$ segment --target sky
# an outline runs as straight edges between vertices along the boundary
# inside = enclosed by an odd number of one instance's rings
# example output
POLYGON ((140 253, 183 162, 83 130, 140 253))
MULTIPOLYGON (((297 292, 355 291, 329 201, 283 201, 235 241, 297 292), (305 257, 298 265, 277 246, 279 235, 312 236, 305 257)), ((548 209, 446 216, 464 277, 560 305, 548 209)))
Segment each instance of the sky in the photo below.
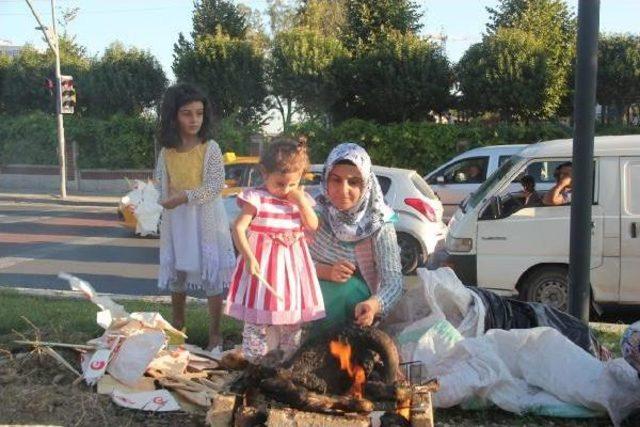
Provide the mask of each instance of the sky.
MULTIPOLYGON (((109 44, 118 40, 126 45, 148 50, 159 60, 170 79, 174 77, 171 69, 173 46, 181 32, 188 36, 192 27, 191 16, 194 3, 190 0, 56 0, 57 9, 80 7, 79 13, 76 19, 69 24, 68 31, 77 37, 77 41, 88 49, 89 55, 100 55, 109 44)), ((486 6, 495 6, 496 0, 417 0, 424 15, 422 19, 424 26, 422 32, 426 34, 442 34, 446 36, 446 52, 452 62, 457 62, 470 45, 480 40, 488 18, 486 6)), ((35 29, 37 24, 25 0, 0 0, 0 39, 7 40, 17 45, 28 43, 45 48, 41 33, 35 29)), ((602 32, 623 32, 640 33, 640 0, 602 0, 600 26, 602 32)), ((50 0, 31 0, 46 23, 51 23, 51 11, 50 0)), ((267 0, 245 0, 241 2, 257 10, 266 11, 267 0)), ((577 12, 578 0, 567 0, 568 5, 577 12)))
MULTIPOLYGON (((173 46, 181 32, 189 37, 192 27, 193 0, 55 0, 57 15, 60 10, 79 7, 79 14, 68 26, 67 31, 76 37, 76 41, 87 49, 89 55, 101 55, 112 42, 119 41, 128 46, 148 50, 158 59, 169 79, 175 79, 171 67, 173 60, 173 46)), ((451 62, 457 62, 469 46, 480 41, 488 19, 486 8, 497 5, 498 0, 416 0, 423 14, 423 34, 446 36, 445 50, 451 62)), ((34 28, 38 25, 25 0, 0 0, 0 40, 8 41, 15 45, 31 44, 43 49, 47 48, 40 32, 34 28)), ((600 32, 640 33, 640 0, 601 0, 600 32)), ((51 23, 51 0, 31 0, 46 25, 51 23)), ((268 0, 240 0, 240 2, 264 13, 268 0)), ((270 133, 278 133, 281 125, 277 115, 271 114, 272 119, 265 130, 270 133)), ((578 0, 566 0, 570 8, 577 14, 578 0)), ((268 19, 264 15, 263 22, 268 25, 268 19)))

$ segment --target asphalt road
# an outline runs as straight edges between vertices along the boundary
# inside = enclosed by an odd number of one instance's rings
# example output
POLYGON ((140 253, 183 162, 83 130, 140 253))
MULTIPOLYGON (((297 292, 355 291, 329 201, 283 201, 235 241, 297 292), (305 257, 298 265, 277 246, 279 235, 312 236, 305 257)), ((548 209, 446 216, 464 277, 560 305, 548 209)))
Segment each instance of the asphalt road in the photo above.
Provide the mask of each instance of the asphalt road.
POLYGON ((98 292, 138 295, 159 295, 156 284, 158 257, 158 239, 135 237, 131 231, 122 227, 116 213, 116 206, 96 203, 95 207, 87 204, 65 205, 45 200, 30 201, 0 198, 0 286, 57 289, 68 289, 67 283, 57 278, 57 274, 62 271, 76 275, 90 282, 98 292))

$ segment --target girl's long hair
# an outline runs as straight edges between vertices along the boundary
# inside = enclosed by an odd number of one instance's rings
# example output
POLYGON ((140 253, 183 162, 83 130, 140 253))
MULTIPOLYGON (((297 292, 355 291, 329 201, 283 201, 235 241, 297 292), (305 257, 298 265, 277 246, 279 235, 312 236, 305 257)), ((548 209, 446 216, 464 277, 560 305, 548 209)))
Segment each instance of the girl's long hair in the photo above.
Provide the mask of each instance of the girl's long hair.
POLYGON ((204 110, 203 122, 198 134, 203 144, 205 142, 212 137, 212 108, 211 103, 204 93, 200 89, 193 85, 188 83, 178 83, 168 88, 165 93, 163 98, 158 121, 157 139, 161 146, 167 148, 178 148, 181 144, 180 133, 178 127, 177 115, 180 108, 191 102, 198 101, 203 102, 204 110))

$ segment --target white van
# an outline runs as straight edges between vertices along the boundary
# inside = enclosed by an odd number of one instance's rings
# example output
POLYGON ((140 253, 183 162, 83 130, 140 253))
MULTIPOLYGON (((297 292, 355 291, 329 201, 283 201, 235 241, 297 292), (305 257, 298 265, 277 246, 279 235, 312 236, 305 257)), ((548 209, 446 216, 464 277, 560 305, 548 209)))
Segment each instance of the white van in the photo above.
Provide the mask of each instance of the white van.
POLYGON ((512 145, 498 145, 481 147, 469 150, 455 157, 428 174, 424 178, 442 202, 444 210, 444 220, 448 221, 453 215, 463 200, 474 191, 503 163, 526 146, 525 144, 514 144, 512 145), (471 175, 469 171, 475 171, 471 175))
MULTIPOLYGON (((557 140, 530 145, 504 163, 475 193, 470 196, 452 218, 444 252, 438 253, 438 265, 451 265, 464 283, 488 288, 504 295, 517 295, 526 300, 543 302, 562 309, 567 307, 570 221, 570 205, 552 206, 522 207, 521 195, 514 191, 513 181, 524 173, 535 176, 536 181, 553 180, 553 173, 558 164, 571 160, 572 140, 557 140)), ((640 168, 640 135, 596 137, 594 149, 594 186, 592 216, 591 277, 593 299, 599 303, 640 304, 640 298, 640 168)))

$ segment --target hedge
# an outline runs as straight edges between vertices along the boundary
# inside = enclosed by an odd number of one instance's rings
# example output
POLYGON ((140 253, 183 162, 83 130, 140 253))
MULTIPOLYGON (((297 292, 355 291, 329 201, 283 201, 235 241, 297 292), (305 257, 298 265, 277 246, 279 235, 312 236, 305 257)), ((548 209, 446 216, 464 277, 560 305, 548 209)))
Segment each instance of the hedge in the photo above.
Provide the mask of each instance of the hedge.
MULTIPOLYGON (((64 122, 65 130, 65 138, 67 142, 75 141, 78 145, 78 164, 79 168, 130 169, 145 169, 154 167, 154 145, 155 119, 151 118, 116 115, 106 119, 83 117, 65 116, 64 122)), ((54 165, 58 164, 56 123, 55 116, 43 112, 20 116, 0 116, 0 164, 21 164, 54 165)), ((245 153, 249 137, 253 129, 240 127, 233 119, 227 119, 218 126, 216 139, 220 142, 221 147, 226 150, 236 148, 245 153)))
MULTIPOLYGON (((546 140, 571 137, 571 128, 557 123, 537 123, 526 125, 502 123, 491 125, 480 123, 444 125, 427 122, 408 122, 384 125, 353 118, 334 127, 324 126, 312 121, 298 124, 293 130, 293 134, 308 134, 312 163, 322 163, 333 146, 340 142, 353 141, 366 147, 375 164, 415 169, 424 175, 462 150, 485 145, 531 143, 546 140)), ((66 141, 75 140, 79 145, 79 167, 86 168, 123 169, 128 168, 152 168, 154 163, 154 137, 155 121, 151 118, 116 116, 107 119, 67 116, 65 120, 66 141)), ((57 163, 56 148, 57 146, 55 117, 42 113, 16 117, 0 116, 0 164, 20 163, 49 165, 57 163)), ((256 129, 242 127, 232 119, 227 119, 218 126, 216 139, 224 151, 232 150, 245 155, 249 137, 256 129)), ((614 126, 598 126, 596 131, 598 135, 640 133, 640 127, 614 126)))

